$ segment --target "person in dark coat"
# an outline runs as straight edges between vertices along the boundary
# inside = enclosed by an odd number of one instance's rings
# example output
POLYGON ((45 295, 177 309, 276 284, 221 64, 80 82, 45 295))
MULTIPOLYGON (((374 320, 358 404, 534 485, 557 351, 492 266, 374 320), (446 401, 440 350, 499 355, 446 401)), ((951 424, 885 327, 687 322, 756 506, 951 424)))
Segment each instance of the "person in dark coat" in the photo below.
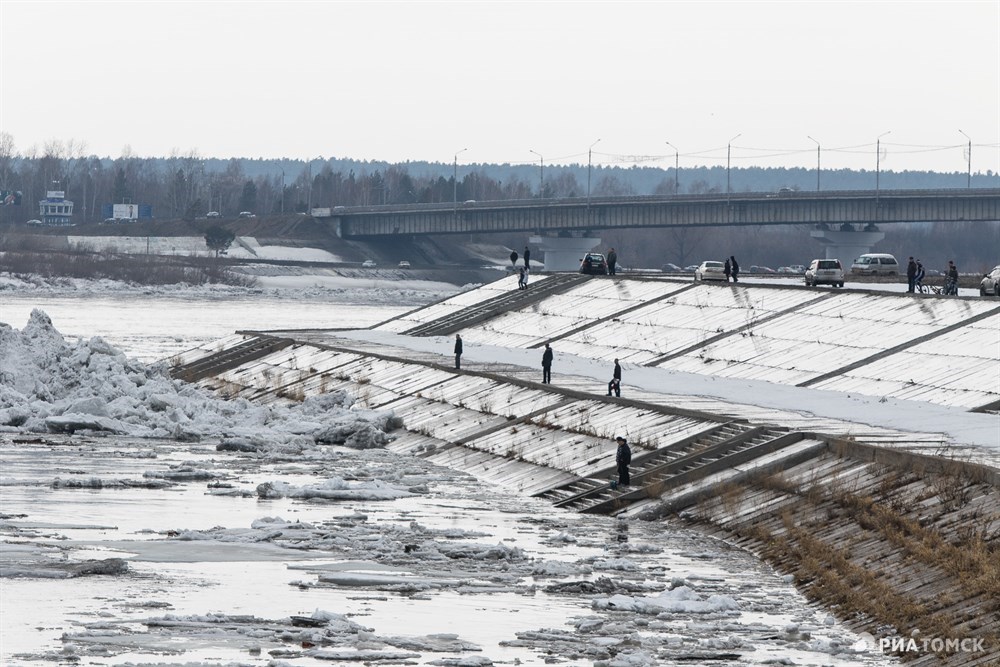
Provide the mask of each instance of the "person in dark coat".
POLYGON ((731 275, 731 264, 729 259, 727 258, 724 264, 724 272, 727 282, 729 282, 731 275))
POLYGON ((607 256, 607 260, 609 275, 616 275, 617 254, 614 248, 611 249, 607 256))
POLYGON ((618 474, 618 487, 626 487, 630 485, 629 465, 631 460, 631 452, 629 447, 625 438, 619 436, 615 438, 617 443, 616 458, 616 462, 618 474))
POLYGON ((607 396, 611 396, 613 390, 617 398, 620 397, 620 385, 622 373, 621 367, 617 358, 614 361, 613 379, 609 383, 607 396))
POLYGON ((512 251, 509 257, 512 263, 512 266, 516 266, 517 258, 518 260, 518 255, 516 251, 512 251))
POLYGON ((526 270, 530 270, 529 260, 530 258, 530 250, 527 245, 524 250, 523 256, 524 262, 524 266, 526 270))
POLYGON ((734 283, 738 282, 739 265, 735 257, 736 256, 730 256, 730 263, 732 279, 734 283))
POLYGON ((463 350, 463 343, 460 335, 456 334, 454 349, 455 359, 455 368, 460 370, 461 357, 463 350))
POLYGON ((525 267, 521 267, 519 270, 519 274, 518 287, 521 290, 527 290, 527 276, 525 267))
POLYGON ((958 283, 959 275, 957 267, 952 260, 949 260, 947 272, 946 276, 947 278, 945 286, 945 294, 950 295, 958 295, 958 283))
POLYGON ((543 378, 543 383, 547 384, 551 383, 551 368, 554 355, 549 343, 546 343, 542 358, 543 378))
POLYGON ((917 265, 914 259, 914 257, 910 256, 908 261, 906 273, 908 284, 907 292, 912 294, 915 290, 917 269, 917 265))
POLYGON ((916 259, 916 273, 914 279, 914 286, 916 291, 922 291, 922 282, 926 274, 925 270, 920 259, 916 259))

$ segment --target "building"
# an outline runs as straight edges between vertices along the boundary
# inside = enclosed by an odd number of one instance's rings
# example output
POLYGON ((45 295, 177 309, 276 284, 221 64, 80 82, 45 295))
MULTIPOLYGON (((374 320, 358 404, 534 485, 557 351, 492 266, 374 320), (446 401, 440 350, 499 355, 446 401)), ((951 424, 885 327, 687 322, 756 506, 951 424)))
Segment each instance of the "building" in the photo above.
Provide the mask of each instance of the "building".
POLYGON ((40 217, 43 224, 54 226, 69 226, 73 224, 71 219, 73 211, 73 202, 65 199, 65 192, 60 190, 51 190, 46 192, 46 198, 39 201, 39 205, 40 217))

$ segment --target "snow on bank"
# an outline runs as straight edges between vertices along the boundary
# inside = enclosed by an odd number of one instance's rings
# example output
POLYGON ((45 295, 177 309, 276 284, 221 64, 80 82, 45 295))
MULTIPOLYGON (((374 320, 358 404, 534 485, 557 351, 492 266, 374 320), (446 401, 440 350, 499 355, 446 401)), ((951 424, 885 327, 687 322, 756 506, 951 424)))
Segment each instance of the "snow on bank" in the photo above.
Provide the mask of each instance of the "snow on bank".
POLYGON ((254 451, 278 448, 288 453, 321 444, 347 445, 357 448, 378 447, 386 444, 386 431, 401 426, 391 411, 356 410, 353 398, 343 392, 334 392, 286 406, 259 406, 243 399, 224 400, 203 389, 170 378, 165 363, 147 365, 129 358, 98 337, 70 344, 66 342, 45 313, 36 309, 21 332, 0 322, 0 431, 50 433, 101 432, 137 437, 195 441, 218 438, 228 447, 254 451))
POLYGON ((188 284, 144 285, 104 279, 97 280, 62 277, 43 277, 35 275, 16 275, 0 272, 0 293, 28 294, 42 296, 112 296, 135 295, 144 298, 164 297, 210 299, 231 299, 275 296, 290 300, 303 301, 322 299, 335 303, 375 305, 399 305, 416 306, 446 298, 475 286, 467 285, 461 287, 446 282, 423 280, 406 280, 395 270, 375 271, 361 277, 332 269, 302 269, 251 264, 239 267, 239 273, 256 279, 255 287, 215 284, 193 285, 188 284))

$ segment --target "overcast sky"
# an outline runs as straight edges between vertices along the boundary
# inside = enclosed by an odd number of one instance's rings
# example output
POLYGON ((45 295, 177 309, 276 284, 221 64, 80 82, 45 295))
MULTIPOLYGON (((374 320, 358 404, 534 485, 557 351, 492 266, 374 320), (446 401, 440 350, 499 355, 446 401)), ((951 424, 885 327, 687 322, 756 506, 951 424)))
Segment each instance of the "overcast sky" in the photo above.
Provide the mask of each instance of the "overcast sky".
POLYGON ((816 166, 818 140, 823 169, 875 169, 877 139, 882 133, 882 170, 966 171, 966 134, 972 139, 972 171, 1000 171, 1000 2, 432 2, 143 2, 61 2, 0 0, 0 129, 12 135, 18 153, 54 140, 85 142, 88 153, 116 157, 127 147, 139 157, 196 153, 203 157, 342 157, 366 160, 452 162, 459 150, 458 163, 586 163, 592 144, 594 164, 674 166, 676 146, 681 166, 724 165, 730 144, 732 166, 816 166))

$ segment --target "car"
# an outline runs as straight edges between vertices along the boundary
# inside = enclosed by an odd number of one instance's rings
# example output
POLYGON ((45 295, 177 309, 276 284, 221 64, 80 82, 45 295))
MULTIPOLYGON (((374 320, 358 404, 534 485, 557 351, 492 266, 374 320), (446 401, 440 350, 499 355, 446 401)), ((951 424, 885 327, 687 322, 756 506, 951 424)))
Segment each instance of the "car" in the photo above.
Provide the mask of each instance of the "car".
POLYGON ((758 267, 758 271, 759 273, 768 274, 775 274, 776 272, 775 270, 767 266, 762 265, 758 267))
POLYGON ((691 265, 684 267, 683 271, 688 273, 692 273, 696 271, 698 267, 698 265, 691 265))
POLYGON ((249 211, 241 211, 238 215, 239 218, 256 218, 255 214, 249 211))
POLYGON ((41 220, 37 219, 32 219, 25 222, 29 226, 39 226, 43 224, 41 220))
POLYGON ((851 274, 876 276, 880 275, 893 276, 899 274, 899 265, 896 259, 893 255, 884 253, 868 253, 860 256, 855 260, 851 267, 851 274))
POLYGON ((835 287, 844 287, 844 273, 842 265, 839 259, 813 259, 804 273, 804 280, 807 287, 816 286, 822 284, 829 284, 835 287))
POLYGON ((362 263, 362 268, 374 268, 377 266, 376 262, 370 259, 366 260, 362 263))
POLYGON ((671 263, 667 263, 661 266, 661 271, 665 273, 677 273, 684 272, 684 269, 675 264, 671 263))
POLYGON ((805 265, 790 265, 787 267, 791 273, 797 274, 801 275, 805 273, 806 269, 805 265))
POLYGON ((694 281, 700 281, 711 280, 728 281, 728 277, 725 275, 724 262, 708 260, 701 263, 695 270, 694 281))
POLYGON ((980 284, 980 296, 986 296, 991 295, 1000 297, 1000 265, 993 268, 991 272, 985 274, 980 284))
POLYGON ((221 217, 221 214, 217 211, 210 211, 206 214, 206 218, 217 218, 221 217))
POLYGON ((787 266, 779 266, 776 271, 777 274, 794 274, 795 272, 791 267, 787 266))
POLYGON ((593 275, 606 275, 608 271, 607 262, 605 256, 600 253, 589 253, 581 260, 579 273, 593 275))
POLYGON ((398 264, 398 268, 410 268, 411 266, 410 262, 406 260, 401 260, 398 264))
POLYGON ((477 201, 473 199, 468 199, 470 200, 465 200, 464 204, 467 205, 473 205, 477 203, 477 201))

